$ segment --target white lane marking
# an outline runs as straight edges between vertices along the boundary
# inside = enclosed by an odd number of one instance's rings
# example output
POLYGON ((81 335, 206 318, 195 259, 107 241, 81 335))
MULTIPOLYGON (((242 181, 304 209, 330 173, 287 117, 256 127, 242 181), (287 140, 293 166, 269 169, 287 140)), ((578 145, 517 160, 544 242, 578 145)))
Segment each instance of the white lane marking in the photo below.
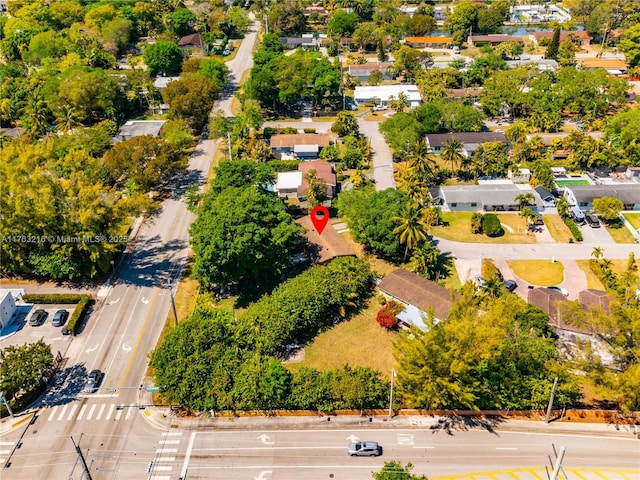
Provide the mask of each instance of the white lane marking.
POLYGON ((359 441, 359 438, 353 434, 345 438, 351 443, 355 443, 359 441))
POLYGON ((0 454, 4 455, 7 454, 8 454, 12 451, 10 450, 0 450, 0 454))
POLYGON ((263 434, 256 438, 260 439, 263 444, 268 445, 273 445, 274 443, 275 442, 271 441, 269 436, 265 434, 263 434))
POLYGON ((53 421, 58 409, 58 406, 55 406, 51 408, 51 413, 48 419, 48 421, 53 421))
POLYGON ((266 471, 261 471, 258 477, 255 477, 255 480, 266 480, 266 476, 264 475, 268 475, 272 473, 272 471, 270 470, 264 470, 266 471))
POLYGON ((59 422, 63 418, 69 405, 67 404, 65 404, 62 409, 57 419, 59 422))
POLYGON ((189 461, 195 440, 196 434, 198 432, 192 432, 190 438, 184 460, 181 472, 181 478, 186 478, 189 461))
POLYGON ((171 462, 175 461, 176 457, 160 457, 155 460, 159 462, 162 461, 171 462))
POLYGON ((117 397, 120 395, 117 393, 110 393, 106 394, 91 394, 90 397, 88 395, 87 398, 112 398, 117 397))
POLYGON ((73 404, 70 412, 67 418, 67 421, 70 421, 73 417, 74 414, 78 407, 78 405, 77 404, 73 404))
POLYGON ((154 466, 153 469, 155 471, 171 471, 173 468, 173 466, 161 466, 157 465, 159 466, 154 466))
POLYGON ((123 342, 122 348, 124 351, 129 352, 132 350, 132 346, 128 346, 124 343, 123 342))
POLYGON ((82 420, 83 415, 87 408, 87 404, 86 404, 82 406, 77 418, 75 419, 78 420, 82 420))
POLYGON ((161 435, 164 436, 182 436, 182 432, 162 432, 161 435))
POLYGON ((158 443, 162 444, 169 445, 169 444, 176 445, 180 443, 180 440, 163 440, 165 439, 159 441, 161 442, 158 443))
POLYGON ((0 441, 0 446, 11 446, 15 444, 15 442, 6 442, 0 441))
POLYGON ((397 443, 400 445, 413 445, 414 443, 414 435, 410 434, 406 434, 400 433, 398 434, 397 435, 397 443))
POLYGON ((496 450, 518 450, 518 448, 516 447, 495 447, 496 450))
POLYGON ((99 344, 97 344, 93 347, 85 350, 86 353, 88 354, 96 350, 99 346, 99 344))
POLYGON ((104 411, 106 407, 106 404, 102 404, 100 409, 96 417, 96 420, 100 420, 104 411))
POLYGON ((87 415, 86 420, 91 420, 92 417, 95 410, 97 406, 96 404, 93 404, 89 410, 88 414, 87 415))
POLYGON ((133 410, 133 408, 129 407, 127 410, 127 412, 125 416, 125 420, 129 420, 132 412, 133 410))
POLYGON ((120 297, 115 300, 113 300, 107 303, 107 305, 112 305, 116 304, 120 301, 120 297))
POLYGON ((119 420, 122 414, 123 408, 123 406, 120 406, 116 413, 115 420, 119 420))
POLYGON ((147 304, 149 304, 149 300, 144 297, 142 297, 141 300, 142 303, 146 305, 147 304))
POLYGON ((110 405, 109 409, 105 418, 105 420, 110 420, 111 416, 112 415, 115 408, 115 404, 110 404, 110 405))

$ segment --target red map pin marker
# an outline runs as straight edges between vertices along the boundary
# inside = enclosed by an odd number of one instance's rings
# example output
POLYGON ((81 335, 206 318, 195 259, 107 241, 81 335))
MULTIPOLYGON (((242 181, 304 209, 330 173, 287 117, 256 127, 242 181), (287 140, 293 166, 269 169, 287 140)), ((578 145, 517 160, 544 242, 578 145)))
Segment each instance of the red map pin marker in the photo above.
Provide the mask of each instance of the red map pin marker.
POLYGON ((327 208, 323 206, 317 206, 312 209, 310 214, 311 220, 319 235, 321 235, 329 220, 329 212, 327 208), (319 213, 322 216, 318 216, 319 213))

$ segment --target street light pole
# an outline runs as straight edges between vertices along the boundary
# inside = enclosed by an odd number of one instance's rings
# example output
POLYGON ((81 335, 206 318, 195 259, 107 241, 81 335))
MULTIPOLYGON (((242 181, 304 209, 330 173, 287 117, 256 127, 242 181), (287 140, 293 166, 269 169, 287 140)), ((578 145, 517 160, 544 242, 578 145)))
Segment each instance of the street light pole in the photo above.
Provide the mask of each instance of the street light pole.
POLYGON ((171 303, 174 316, 174 325, 177 326, 178 324, 178 319, 177 312, 175 304, 175 302, 172 290, 172 284, 167 282, 166 286, 167 286, 169 290, 171 303))

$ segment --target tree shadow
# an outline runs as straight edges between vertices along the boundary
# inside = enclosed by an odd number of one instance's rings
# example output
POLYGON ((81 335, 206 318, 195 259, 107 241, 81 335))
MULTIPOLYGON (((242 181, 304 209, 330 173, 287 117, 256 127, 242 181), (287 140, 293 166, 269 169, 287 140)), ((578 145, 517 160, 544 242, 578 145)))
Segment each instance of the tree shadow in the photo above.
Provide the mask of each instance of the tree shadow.
POLYGON ((500 417, 471 416, 454 414, 450 414, 439 418, 437 424, 432 425, 430 429, 434 434, 441 431, 453 436, 457 432, 461 432, 480 428, 497 435, 495 428, 505 421, 500 417))

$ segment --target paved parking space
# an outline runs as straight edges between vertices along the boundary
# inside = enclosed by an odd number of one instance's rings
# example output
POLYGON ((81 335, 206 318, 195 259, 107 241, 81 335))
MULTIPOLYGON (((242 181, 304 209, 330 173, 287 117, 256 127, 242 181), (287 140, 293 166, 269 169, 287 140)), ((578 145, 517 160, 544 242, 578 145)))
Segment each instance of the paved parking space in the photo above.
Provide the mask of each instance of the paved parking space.
POLYGON ((588 244, 598 244, 602 245, 607 244, 611 244, 616 243, 608 232, 607 229, 601 226, 600 228, 593 228, 586 224, 579 226, 583 236, 583 243, 588 244))
POLYGON ((34 343, 43 338, 46 343, 50 345, 54 354, 58 351, 64 352, 67 348, 71 340, 72 336, 65 336, 61 334, 62 327, 53 327, 52 322, 53 316, 57 310, 64 309, 68 311, 70 319, 76 306, 75 304, 45 305, 29 305, 19 305, 16 314, 14 314, 13 321, 0 330, 0 348, 5 348, 10 345, 21 345, 25 343, 34 343), (45 322, 39 326, 32 326, 27 323, 34 311, 41 308, 47 312, 47 316, 45 322))

